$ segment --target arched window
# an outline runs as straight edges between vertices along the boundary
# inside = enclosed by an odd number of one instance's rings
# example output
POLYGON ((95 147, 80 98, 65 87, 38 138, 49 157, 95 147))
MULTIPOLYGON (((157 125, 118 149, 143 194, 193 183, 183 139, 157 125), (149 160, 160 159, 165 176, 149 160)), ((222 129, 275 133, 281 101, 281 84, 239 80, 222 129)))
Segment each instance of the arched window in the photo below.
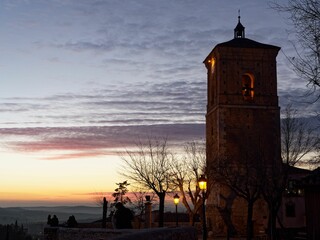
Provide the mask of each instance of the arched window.
POLYGON ((242 94, 244 98, 245 101, 252 101, 254 96, 254 78, 252 74, 251 74, 245 73, 247 74, 242 75, 242 94))
POLYGON ((209 64, 210 68, 210 73, 213 74, 214 73, 215 65, 215 60, 216 59, 212 58, 208 60, 208 62, 210 65, 209 64))

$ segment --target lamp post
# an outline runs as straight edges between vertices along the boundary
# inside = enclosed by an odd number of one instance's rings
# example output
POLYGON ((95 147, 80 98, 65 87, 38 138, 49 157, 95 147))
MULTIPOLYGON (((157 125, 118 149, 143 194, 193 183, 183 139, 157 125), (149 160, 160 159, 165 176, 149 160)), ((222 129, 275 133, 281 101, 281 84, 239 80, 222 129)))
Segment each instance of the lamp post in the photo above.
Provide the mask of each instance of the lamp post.
POLYGON ((206 180, 205 175, 201 175, 199 179, 198 180, 198 184, 201 191, 202 189, 202 196, 203 204, 202 202, 203 219, 203 240, 206 240, 207 238, 207 234, 206 221, 205 204, 205 197, 206 192, 205 192, 207 188, 207 178, 206 180))
POLYGON ((178 214, 177 207, 179 203, 179 198, 178 194, 175 194, 173 198, 174 198, 174 201, 176 213, 176 227, 178 227, 178 214))
POLYGON ((103 200, 103 217, 102 224, 102 228, 106 228, 106 220, 107 216, 108 202, 106 199, 106 197, 104 197, 103 200))

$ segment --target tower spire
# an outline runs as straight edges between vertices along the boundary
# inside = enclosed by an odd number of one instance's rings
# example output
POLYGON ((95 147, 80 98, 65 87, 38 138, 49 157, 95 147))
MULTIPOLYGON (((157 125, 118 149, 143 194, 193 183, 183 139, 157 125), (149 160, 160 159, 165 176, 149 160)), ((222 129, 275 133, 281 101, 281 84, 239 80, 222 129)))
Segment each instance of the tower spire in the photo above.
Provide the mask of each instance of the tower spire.
POLYGON ((238 11, 238 23, 235 29, 234 30, 234 38, 245 38, 245 27, 241 24, 240 19, 241 18, 240 13, 240 8, 238 11))

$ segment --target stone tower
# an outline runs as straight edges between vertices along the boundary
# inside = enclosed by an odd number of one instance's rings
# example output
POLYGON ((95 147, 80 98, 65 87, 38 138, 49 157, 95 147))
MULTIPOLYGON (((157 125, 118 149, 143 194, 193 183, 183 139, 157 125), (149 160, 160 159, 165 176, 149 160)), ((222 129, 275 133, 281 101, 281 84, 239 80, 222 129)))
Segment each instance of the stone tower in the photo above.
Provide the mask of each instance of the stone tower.
MULTIPOLYGON (((225 234, 227 230, 239 233, 244 231, 241 227, 245 227, 247 211, 245 202, 217 178, 214 169, 226 169, 226 174, 237 176, 240 171, 246 171, 248 165, 253 166, 261 171, 273 165, 281 163, 280 150, 280 110, 278 105, 276 63, 276 57, 280 48, 276 46, 261 43, 245 38, 245 27, 241 24, 240 17, 234 32, 234 38, 229 41, 216 45, 209 55, 205 58, 204 63, 207 69, 207 103, 206 126, 206 136, 208 179, 213 187, 207 202, 207 216, 208 224, 215 234, 225 234), (226 228, 226 224, 232 225, 231 230, 226 228)), ((254 219, 256 223, 264 220, 268 213, 261 214, 264 219, 257 219, 254 212, 254 219)), ((259 207, 265 210, 266 209, 265 205, 259 207)))

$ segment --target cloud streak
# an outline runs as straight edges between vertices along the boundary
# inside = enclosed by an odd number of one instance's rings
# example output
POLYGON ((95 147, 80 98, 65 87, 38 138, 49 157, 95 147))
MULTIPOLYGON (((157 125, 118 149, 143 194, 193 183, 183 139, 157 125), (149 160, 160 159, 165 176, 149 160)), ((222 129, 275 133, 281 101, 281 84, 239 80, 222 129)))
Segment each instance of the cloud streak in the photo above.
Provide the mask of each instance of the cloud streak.
POLYGON ((204 138, 204 124, 168 124, 164 125, 145 125, 123 126, 102 126, 59 128, 14 128, 0 129, 0 134, 3 139, 16 139, 7 142, 7 147, 19 152, 48 152, 48 157, 43 157, 44 160, 54 160, 73 159, 102 156, 116 154, 120 151, 124 151, 126 148, 134 146, 139 139, 143 139, 147 137, 159 137, 166 138, 172 143, 180 143, 204 138), (18 141, 19 137, 27 137, 27 140, 18 141), (57 151, 56 155, 51 153, 57 151))
MULTIPOLYGON (((230 40, 233 36, 233 29, 237 22, 237 10, 241 8, 242 15, 241 19, 246 28, 246 36, 258 41, 281 46, 286 55, 294 54, 293 49, 288 43, 288 35, 285 30, 286 26, 279 16, 269 8, 267 3, 231 0, 228 4, 220 1, 174 1, 138 0, 110 1, 62 0, 38 2, 13 0, 5 3, 5 15, 13 21, 4 23, 9 31, 4 33, 4 50, 10 49, 3 54, 11 57, 6 61, 0 62, 7 83, 0 89, 1 96, 7 96, 0 99, 0 134, 6 147, 22 152, 66 151, 46 158, 51 160, 84 157, 113 153, 115 148, 129 146, 140 136, 151 135, 166 135, 174 141, 187 141, 204 137, 204 129, 206 105, 206 69, 201 62, 217 43, 230 40), (15 47, 11 46, 10 42, 15 42, 15 47), (24 34, 23 42, 19 37, 24 34), (27 9, 23 13, 18 9, 27 9)), ((319 110, 319 103, 310 105, 298 100, 297 96, 302 96, 305 86, 289 69, 284 54, 280 52, 278 59, 278 79, 279 97, 281 106, 294 102, 296 107, 310 113, 319 110)))
POLYGON ((206 87, 204 82, 194 82, 180 81, 166 84, 157 84, 147 83, 139 85, 110 87, 95 92, 84 94, 63 94, 35 99, 20 99, 14 103, 15 99, 9 99, 10 103, 6 102, 0 103, 0 109, 6 115, 7 120, 0 121, 0 125, 5 126, 10 120, 15 121, 16 125, 27 127, 36 122, 38 126, 48 127, 61 125, 80 126, 85 126, 100 123, 104 125, 132 125, 147 124, 179 123, 204 122, 205 103, 206 87), (16 118, 17 114, 24 116, 20 120, 16 118))

